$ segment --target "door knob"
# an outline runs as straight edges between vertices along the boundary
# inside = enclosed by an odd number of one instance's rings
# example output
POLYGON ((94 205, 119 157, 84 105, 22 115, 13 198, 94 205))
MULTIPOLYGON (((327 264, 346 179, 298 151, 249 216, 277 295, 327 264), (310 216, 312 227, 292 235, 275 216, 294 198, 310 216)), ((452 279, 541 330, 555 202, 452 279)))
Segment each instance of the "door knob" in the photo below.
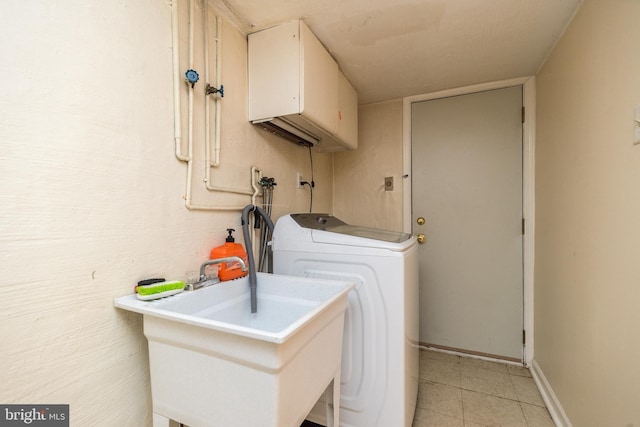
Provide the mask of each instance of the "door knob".
POLYGON ((426 238, 425 234, 421 233, 420 232, 417 236, 417 240, 419 244, 424 244, 426 242, 426 238))
POLYGON ((418 225, 424 225, 426 221, 425 220, 423 217, 418 217, 416 221, 418 225))

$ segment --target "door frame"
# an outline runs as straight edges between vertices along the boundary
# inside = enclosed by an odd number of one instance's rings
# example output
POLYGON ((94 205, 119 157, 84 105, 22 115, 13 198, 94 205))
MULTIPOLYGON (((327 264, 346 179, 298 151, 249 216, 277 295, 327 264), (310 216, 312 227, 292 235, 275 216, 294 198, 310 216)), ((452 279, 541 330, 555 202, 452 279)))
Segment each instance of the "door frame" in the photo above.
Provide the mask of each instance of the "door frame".
POLYGON ((523 86, 523 105, 525 109, 525 121, 523 127, 523 213, 525 220, 525 234, 523 238, 523 327, 526 334, 526 338, 523 355, 525 364, 530 366, 534 355, 534 255, 535 207, 535 140, 536 118, 535 77, 532 76, 468 86, 403 98, 403 178, 403 232, 412 233, 412 213, 411 158, 411 110, 413 102, 420 102, 442 98, 516 86, 523 86))

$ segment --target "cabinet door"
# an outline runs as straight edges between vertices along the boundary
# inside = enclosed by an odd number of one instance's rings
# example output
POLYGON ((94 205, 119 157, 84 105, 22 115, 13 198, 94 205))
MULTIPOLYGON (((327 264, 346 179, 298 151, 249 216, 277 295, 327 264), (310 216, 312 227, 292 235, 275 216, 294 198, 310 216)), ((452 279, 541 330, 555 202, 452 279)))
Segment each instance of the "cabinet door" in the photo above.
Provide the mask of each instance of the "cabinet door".
POLYGON ((332 134, 337 131, 338 89, 338 65, 321 43, 313 34, 304 22, 300 20, 301 56, 302 63, 300 68, 302 75, 300 80, 301 84, 301 112, 306 119, 332 134))
POLYGON ((300 74, 301 56, 299 26, 299 21, 293 21, 251 34, 248 38, 249 121, 300 113, 301 106, 300 91, 301 85, 300 74))
POLYGON ((336 137, 345 144, 346 148, 353 149, 357 149, 358 139, 358 100, 357 93, 350 83, 342 73, 339 73, 338 94, 337 128, 336 137))

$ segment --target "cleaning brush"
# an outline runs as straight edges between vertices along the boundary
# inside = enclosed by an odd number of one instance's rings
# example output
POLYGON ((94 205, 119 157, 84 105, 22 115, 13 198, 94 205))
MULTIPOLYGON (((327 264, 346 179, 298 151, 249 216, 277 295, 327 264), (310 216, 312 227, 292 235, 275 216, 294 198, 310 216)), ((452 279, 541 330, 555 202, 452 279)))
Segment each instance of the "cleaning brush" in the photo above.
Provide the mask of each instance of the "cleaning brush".
POLYGON ((140 300, 153 300, 173 295, 182 292, 185 287, 185 282, 177 280, 175 281, 164 281, 143 285, 139 284, 136 288, 136 297, 140 300))

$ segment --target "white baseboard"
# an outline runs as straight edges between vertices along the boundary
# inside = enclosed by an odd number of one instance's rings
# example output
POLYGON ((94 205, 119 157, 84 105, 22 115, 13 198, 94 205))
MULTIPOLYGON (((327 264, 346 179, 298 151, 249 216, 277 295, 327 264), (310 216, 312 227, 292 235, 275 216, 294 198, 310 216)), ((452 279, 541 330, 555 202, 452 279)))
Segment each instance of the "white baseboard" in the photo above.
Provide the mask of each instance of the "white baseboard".
POLYGON ((543 373, 540 367, 535 359, 533 359, 531 365, 531 372, 534 380, 539 390, 553 420, 557 427, 573 427, 561 404, 543 373))

